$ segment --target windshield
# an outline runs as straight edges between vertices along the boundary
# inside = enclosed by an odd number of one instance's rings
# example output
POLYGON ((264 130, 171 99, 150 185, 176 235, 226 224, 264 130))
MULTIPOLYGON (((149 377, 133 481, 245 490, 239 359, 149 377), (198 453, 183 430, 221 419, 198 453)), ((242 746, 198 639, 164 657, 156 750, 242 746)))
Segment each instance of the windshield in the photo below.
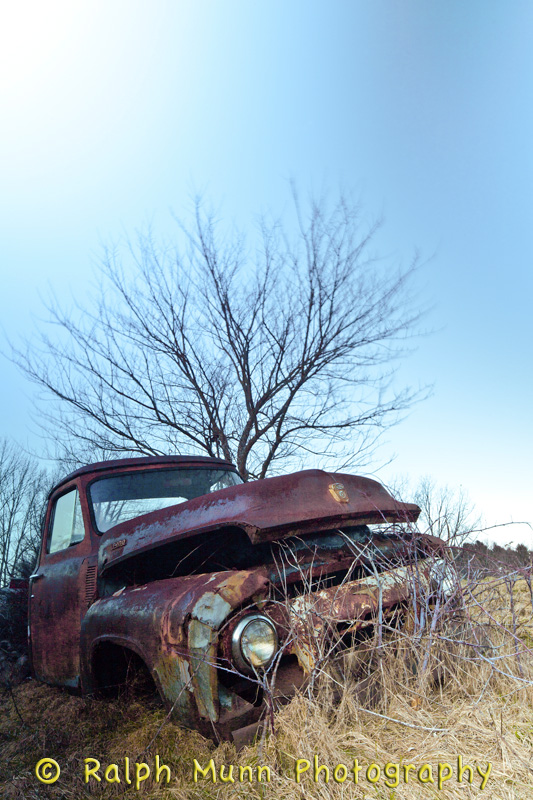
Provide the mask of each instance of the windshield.
POLYGON ((120 523, 153 511, 184 502, 193 498, 242 483, 241 478, 236 472, 224 469, 186 468, 180 468, 130 472, 96 480, 90 485, 88 493, 97 529, 101 534, 120 523))

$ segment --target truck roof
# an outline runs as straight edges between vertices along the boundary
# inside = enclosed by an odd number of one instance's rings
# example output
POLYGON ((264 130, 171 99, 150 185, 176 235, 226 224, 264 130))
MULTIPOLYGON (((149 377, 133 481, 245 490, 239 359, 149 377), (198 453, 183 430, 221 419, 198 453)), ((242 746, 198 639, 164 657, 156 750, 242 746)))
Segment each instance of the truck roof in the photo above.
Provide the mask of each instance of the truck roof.
POLYGON ((215 457, 189 455, 185 456, 176 455, 172 456, 142 456, 126 458, 93 463, 79 468, 68 475, 56 484, 49 493, 50 497, 58 488, 81 475, 94 472, 106 471, 110 472, 119 471, 130 467, 160 465, 169 465, 195 467, 206 467, 210 466, 227 468, 237 472, 236 467, 231 462, 215 457))

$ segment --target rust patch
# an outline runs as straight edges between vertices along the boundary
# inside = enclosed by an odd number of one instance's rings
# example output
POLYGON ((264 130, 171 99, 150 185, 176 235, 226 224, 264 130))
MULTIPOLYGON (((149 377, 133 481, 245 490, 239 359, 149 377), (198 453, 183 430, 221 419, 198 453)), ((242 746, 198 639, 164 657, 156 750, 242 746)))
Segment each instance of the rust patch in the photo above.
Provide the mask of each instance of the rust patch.
MULTIPOLYGON (((420 566, 416 573, 412 567, 404 566, 358 580, 299 596, 285 605, 281 614, 290 633, 290 643, 286 650, 296 656, 301 667, 307 675, 313 670, 321 654, 320 649, 326 631, 343 624, 343 633, 358 631, 369 619, 376 618, 380 607, 384 611, 407 601, 415 587, 429 589, 428 566, 420 566)), ((272 616, 280 619, 279 610, 274 610, 272 616)))

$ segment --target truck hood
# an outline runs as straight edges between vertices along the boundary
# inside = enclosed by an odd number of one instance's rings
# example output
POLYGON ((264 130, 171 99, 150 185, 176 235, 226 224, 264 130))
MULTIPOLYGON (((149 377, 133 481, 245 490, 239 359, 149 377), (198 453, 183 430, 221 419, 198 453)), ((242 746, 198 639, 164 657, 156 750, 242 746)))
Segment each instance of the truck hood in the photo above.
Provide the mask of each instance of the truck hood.
POLYGON ((306 470, 288 475, 264 479, 224 489, 126 521, 110 529, 103 535, 99 553, 99 569, 101 574, 123 561, 164 544, 227 528, 241 528, 253 544, 339 527, 343 525, 416 520, 421 510, 417 505, 398 502, 377 482, 367 478, 318 470, 306 470))

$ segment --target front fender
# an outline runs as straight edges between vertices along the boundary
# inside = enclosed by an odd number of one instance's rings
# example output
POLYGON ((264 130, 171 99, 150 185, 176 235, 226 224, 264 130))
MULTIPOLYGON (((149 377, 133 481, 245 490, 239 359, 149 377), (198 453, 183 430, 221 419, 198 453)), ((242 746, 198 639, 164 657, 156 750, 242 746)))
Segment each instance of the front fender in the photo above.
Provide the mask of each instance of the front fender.
POLYGON ((268 579, 263 569, 246 571, 231 571, 167 579, 136 587, 122 589, 111 596, 96 601, 89 609, 83 621, 81 635, 81 685, 84 692, 89 693, 95 690, 94 665, 96 648, 103 643, 113 643, 130 649, 138 654, 147 666, 166 705, 178 721, 187 726, 211 731, 211 724, 217 722, 220 713, 216 664, 217 658, 218 629, 237 609, 267 595, 268 579))

